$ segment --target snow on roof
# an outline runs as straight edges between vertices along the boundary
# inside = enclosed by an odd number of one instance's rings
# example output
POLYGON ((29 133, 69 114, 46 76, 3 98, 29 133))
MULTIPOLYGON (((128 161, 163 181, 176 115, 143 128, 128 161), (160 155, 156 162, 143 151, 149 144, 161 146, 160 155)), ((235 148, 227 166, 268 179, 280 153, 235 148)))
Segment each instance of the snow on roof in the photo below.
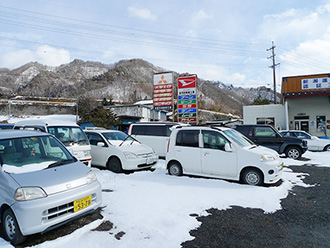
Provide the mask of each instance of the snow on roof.
POLYGON ((149 105, 153 104, 153 100, 141 100, 143 101, 139 101, 133 104, 137 105, 149 105))

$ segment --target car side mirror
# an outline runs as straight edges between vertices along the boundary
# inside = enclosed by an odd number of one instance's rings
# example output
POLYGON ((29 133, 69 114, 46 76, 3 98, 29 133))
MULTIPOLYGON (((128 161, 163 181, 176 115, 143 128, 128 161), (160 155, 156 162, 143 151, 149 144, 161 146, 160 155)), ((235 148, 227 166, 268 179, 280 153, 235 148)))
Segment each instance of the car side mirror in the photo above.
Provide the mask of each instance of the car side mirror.
POLYGON ((105 146, 104 142, 98 142, 97 145, 99 147, 104 147, 105 146))
POLYGON ((232 152, 232 148, 230 143, 226 143, 225 146, 225 151, 228 152, 232 152))

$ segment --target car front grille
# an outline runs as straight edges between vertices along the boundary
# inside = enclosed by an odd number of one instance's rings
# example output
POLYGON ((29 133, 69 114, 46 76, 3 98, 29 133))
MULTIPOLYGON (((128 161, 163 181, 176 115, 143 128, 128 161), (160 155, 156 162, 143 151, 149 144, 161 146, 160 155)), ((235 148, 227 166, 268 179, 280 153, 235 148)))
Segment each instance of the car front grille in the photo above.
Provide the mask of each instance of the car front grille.
MULTIPOLYGON (((66 203, 43 211, 42 216, 42 220, 44 223, 55 219, 60 217, 74 213, 74 202, 72 201, 73 202, 66 203)), ((90 197, 92 197, 92 201, 91 205, 95 203, 96 201, 96 195, 95 193, 90 197)))
POLYGON ((141 158, 148 158, 153 156, 153 153, 145 153, 143 154, 138 154, 138 157, 141 158))

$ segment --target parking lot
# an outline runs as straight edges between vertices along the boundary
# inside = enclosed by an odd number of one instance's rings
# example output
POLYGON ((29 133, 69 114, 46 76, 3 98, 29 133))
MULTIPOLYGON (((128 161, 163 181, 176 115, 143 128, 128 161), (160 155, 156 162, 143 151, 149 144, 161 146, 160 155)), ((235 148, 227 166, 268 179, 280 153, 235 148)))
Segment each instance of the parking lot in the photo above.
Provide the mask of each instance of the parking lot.
MULTIPOLYGON (((329 210, 323 207, 329 205, 329 188, 326 183, 329 173, 329 152, 317 153, 307 152, 301 161, 297 161, 290 159, 284 159, 285 166, 282 183, 274 186, 266 187, 256 187, 223 180, 201 178, 195 177, 179 177, 169 176, 164 167, 164 160, 159 161, 154 171, 143 171, 130 174, 115 174, 107 170, 94 169, 103 188, 103 197, 102 210, 98 213, 43 235, 32 235, 21 247, 27 246, 40 247, 102 247, 106 246, 117 247, 181 247, 182 242, 184 247, 210 247, 225 242, 231 243, 238 240, 245 244, 245 247, 271 246, 277 242, 283 243, 297 241, 295 246, 288 243, 286 247, 298 247, 308 237, 310 246, 303 247, 326 247, 328 243, 327 237, 321 237, 321 232, 329 232, 329 210), (86 224, 92 218, 92 222, 86 224)), ((0 240, 0 247, 13 247, 4 241, 0 240)), ((238 245, 234 247, 244 247, 238 245)))

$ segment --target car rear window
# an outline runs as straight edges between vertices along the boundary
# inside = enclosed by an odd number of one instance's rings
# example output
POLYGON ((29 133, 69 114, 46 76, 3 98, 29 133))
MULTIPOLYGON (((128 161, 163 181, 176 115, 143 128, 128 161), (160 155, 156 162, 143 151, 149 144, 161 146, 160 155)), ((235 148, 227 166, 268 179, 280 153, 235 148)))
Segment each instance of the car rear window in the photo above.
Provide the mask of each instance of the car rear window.
POLYGON ((131 133, 132 135, 136 135, 155 136, 162 136, 169 137, 171 133, 170 128, 170 126, 166 125, 133 125, 131 133))

